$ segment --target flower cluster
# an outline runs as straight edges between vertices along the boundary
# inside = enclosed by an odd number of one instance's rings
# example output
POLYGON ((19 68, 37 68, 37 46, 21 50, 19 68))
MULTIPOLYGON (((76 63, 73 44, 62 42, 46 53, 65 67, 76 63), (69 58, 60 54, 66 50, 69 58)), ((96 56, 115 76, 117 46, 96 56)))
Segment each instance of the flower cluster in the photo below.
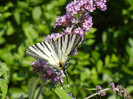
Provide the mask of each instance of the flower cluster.
POLYGON ((72 25, 76 23, 76 18, 75 20, 74 16, 67 14, 66 15, 56 18, 56 20, 53 26, 54 26, 54 28, 57 26, 66 26, 64 27, 72 25))
POLYGON ((96 8, 96 7, 102 10, 103 11, 105 11, 107 9, 106 6, 106 0, 74 0, 74 1, 70 3, 66 6, 66 10, 68 14, 74 15, 78 13, 88 11, 89 12, 93 12, 96 8))
MULTIPOLYGON (((54 72, 54 70, 49 67, 46 61, 42 61, 36 60, 34 62, 30 64, 33 68, 33 71, 32 72, 40 73, 40 78, 43 79, 48 79, 50 81, 54 81, 54 82, 56 85, 59 79, 58 75, 56 75, 58 74, 54 72)), ((64 75, 63 71, 61 71, 61 77, 60 75, 62 84, 63 82, 63 78, 61 78, 66 76, 64 75)))
POLYGON ((102 96, 105 96, 105 92, 103 90, 102 92, 102 87, 99 85, 97 85, 96 88, 98 92, 100 92, 101 97, 102 96))
POLYGON ((57 33, 52 33, 52 34, 47 36, 44 40, 44 41, 48 41, 48 42, 52 39, 56 39, 62 36, 61 34, 57 33))
POLYGON ((87 11, 83 17, 81 17, 80 21, 81 19, 80 24, 81 25, 83 30, 87 32, 89 32, 89 31, 91 28, 93 24, 92 22, 92 18, 89 14, 87 11))
POLYGON ((131 99, 131 95, 130 97, 129 93, 126 92, 126 88, 124 88, 120 85, 114 86, 116 85, 112 82, 111 84, 110 82, 110 87, 112 91, 113 89, 114 93, 118 93, 118 95, 122 96, 120 97, 124 96, 125 98, 126 99, 131 99))
POLYGON ((114 86, 116 85, 112 82, 111 84, 110 82, 110 88, 102 89, 103 88, 99 85, 96 86, 96 88, 98 92, 91 95, 84 99, 89 99, 97 95, 104 96, 105 95, 105 91, 112 90, 113 90, 114 93, 118 93, 118 95, 122 97, 122 96, 126 99, 132 99, 130 95, 128 95, 130 94, 126 92, 126 88, 124 88, 120 85, 114 86))
POLYGON ((105 4, 106 4, 106 0, 94 0, 94 4, 95 6, 103 11, 105 11, 107 8, 105 4))
POLYGON ((82 41, 81 42, 83 41, 84 37, 84 31, 89 32, 89 31, 91 28, 93 24, 92 19, 92 17, 88 14, 92 12, 96 9, 96 7, 102 10, 103 11, 107 10, 106 9, 106 0, 74 0, 73 2, 69 3, 66 7, 66 15, 56 18, 56 20, 54 24, 54 27, 58 26, 62 26, 66 28, 67 29, 62 29, 64 30, 63 34, 78 34, 82 37, 82 41), (74 16, 77 15, 77 17, 74 16))

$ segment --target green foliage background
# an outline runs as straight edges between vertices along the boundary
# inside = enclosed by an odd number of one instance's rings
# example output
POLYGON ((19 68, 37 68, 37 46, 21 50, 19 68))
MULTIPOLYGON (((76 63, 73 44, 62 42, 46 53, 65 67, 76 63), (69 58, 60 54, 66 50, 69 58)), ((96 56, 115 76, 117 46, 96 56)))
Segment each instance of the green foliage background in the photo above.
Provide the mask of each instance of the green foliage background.
MULTIPOLYGON (((92 28, 89 33, 85 33, 85 38, 83 42, 78 49, 78 55, 71 58, 70 63, 68 67, 68 76, 70 84, 70 88, 68 88, 64 77, 64 82, 63 86, 68 93, 72 92, 73 96, 77 98, 77 99, 81 99, 95 92, 87 89, 91 88, 95 88, 99 83, 104 88, 109 87, 109 83, 113 81, 117 84, 120 84, 127 89, 130 94, 133 94, 133 0, 108 0, 107 5, 108 9, 104 12, 97 9, 94 13, 90 13, 92 14, 94 23, 92 28)), ((11 99, 18 99, 22 94, 24 98, 28 98, 28 81, 33 77, 38 77, 38 74, 34 74, 30 72, 33 69, 28 65, 36 59, 25 55, 25 51, 28 46, 38 42, 43 41, 45 37, 53 32, 61 32, 61 28, 53 29, 53 24, 56 18, 65 14, 65 5, 72 0, 1 0, 0 3, 0 65, 0 71, 4 70, 0 76, 5 80, 8 85, 8 89, 7 96, 11 99)), ((41 93, 40 99, 46 98, 47 99, 54 99, 58 97, 52 89, 54 87, 52 82, 47 82, 44 87, 42 94, 41 93)), ((120 97, 114 94, 110 91, 102 98, 109 99, 119 99, 120 97)), ((34 98, 36 94, 42 81, 40 81, 36 89, 34 98)))

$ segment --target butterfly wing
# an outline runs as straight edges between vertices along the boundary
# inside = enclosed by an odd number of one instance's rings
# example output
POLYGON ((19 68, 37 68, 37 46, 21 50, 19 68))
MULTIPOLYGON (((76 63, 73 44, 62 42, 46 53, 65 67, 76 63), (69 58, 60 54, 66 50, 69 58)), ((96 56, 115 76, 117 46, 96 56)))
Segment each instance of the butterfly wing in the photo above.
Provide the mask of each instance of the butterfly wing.
POLYGON ((64 66, 65 64, 65 62, 69 60, 70 56, 75 49, 78 45, 82 38, 78 35, 76 34, 68 34, 70 35, 65 35, 59 38, 54 42, 58 47, 58 56, 60 61, 64 66))
POLYGON ((51 41, 49 42, 45 41, 43 42, 37 43, 27 48, 26 53, 26 55, 28 55, 36 58, 40 60, 44 60, 47 61, 48 64, 58 69, 59 69, 58 64, 61 63, 63 64, 61 65, 65 65, 65 62, 69 60, 71 54, 77 46, 81 40, 81 37, 79 35, 75 34, 68 34, 70 35, 65 35, 61 37, 60 37, 56 40, 51 39, 51 41))
POLYGON ((33 45, 28 47, 26 51, 26 55, 28 55, 36 58, 40 60, 44 60, 48 62, 48 64, 56 67, 59 62, 59 59, 55 51, 52 46, 52 43, 50 42, 44 41, 46 42, 43 42, 37 43, 33 45))

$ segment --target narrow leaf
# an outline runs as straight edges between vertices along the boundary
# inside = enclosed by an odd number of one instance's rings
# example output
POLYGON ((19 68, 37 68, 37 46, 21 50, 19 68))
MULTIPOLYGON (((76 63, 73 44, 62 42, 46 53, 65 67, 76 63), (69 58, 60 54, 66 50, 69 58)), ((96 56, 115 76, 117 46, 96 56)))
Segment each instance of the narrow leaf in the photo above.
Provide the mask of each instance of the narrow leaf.
POLYGON ((0 86, 2 93, 2 99, 5 99, 7 92, 8 87, 6 81, 4 79, 0 79, 0 86))
POLYGON ((4 69, 0 68, 0 78, 6 71, 4 69))
POLYGON ((30 81, 28 83, 28 89, 29 95, 29 99, 32 99, 33 95, 34 92, 36 87, 39 80, 39 78, 34 78, 30 79, 30 81))
POLYGON ((96 88, 84 88, 87 90, 91 91, 95 90, 96 92, 96 88))
POLYGON ((42 14, 41 8, 38 6, 34 8, 33 7, 32 16, 34 20, 35 20, 40 18, 42 14))
POLYGON ((55 88, 51 89, 61 98, 59 99, 71 99, 71 98, 68 94, 64 89, 60 89, 62 88, 58 86, 54 89, 55 88))

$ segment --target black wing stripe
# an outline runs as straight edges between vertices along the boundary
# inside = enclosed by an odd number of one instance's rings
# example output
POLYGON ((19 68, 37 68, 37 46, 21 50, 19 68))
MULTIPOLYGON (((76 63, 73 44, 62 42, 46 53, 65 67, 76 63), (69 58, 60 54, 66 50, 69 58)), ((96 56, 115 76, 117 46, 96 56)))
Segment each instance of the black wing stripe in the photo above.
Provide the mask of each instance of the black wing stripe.
POLYGON ((67 54, 71 54, 70 53, 72 49, 75 38, 75 34, 74 37, 72 34, 71 37, 71 41, 69 42, 68 51, 67 49, 67 54))
POLYGON ((48 57, 49 56, 45 53, 44 52, 42 49, 44 49, 44 48, 41 43, 37 43, 36 45, 35 43, 35 47, 45 55, 48 57))
POLYGON ((63 48, 62 49, 63 53, 65 53, 67 46, 68 39, 68 35, 62 37, 63 39, 63 48))
POLYGON ((49 52, 51 52, 50 48, 49 50, 47 43, 46 45, 46 42, 43 42, 43 43, 46 47, 49 52))
POLYGON ((38 50, 34 45, 30 46, 32 47, 37 50, 38 50))
POLYGON ((51 57, 53 57, 53 59, 57 62, 56 58, 58 58, 54 55, 56 55, 55 50, 51 48, 53 47, 50 45, 53 45, 49 42, 45 43, 47 42, 44 43, 48 46, 46 46, 47 48, 51 53, 51 57))
POLYGON ((40 59, 44 59, 41 57, 39 57, 41 56, 35 53, 37 52, 32 51, 29 47, 26 51, 26 55, 27 55, 40 59))
POLYGON ((70 40, 70 35, 67 35, 68 37, 67 45, 65 53, 67 51, 70 40))
POLYGON ((73 45, 73 48, 78 45, 76 44, 80 42, 77 41, 79 41, 79 37, 80 36, 76 35, 73 45))
POLYGON ((59 53, 59 60, 63 59, 62 58, 62 46, 61 37, 57 39, 58 43, 57 41, 59 53))
POLYGON ((61 51, 62 49, 62 36, 60 39, 61 47, 61 51))
MULTIPOLYGON (((46 52, 47 50, 48 56, 49 54, 51 58, 50 59, 52 58, 54 61, 58 63, 58 60, 56 60, 55 52, 56 51, 52 49, 52 43, 48 42, 45 42, 41 43, 45 46, 46 52)), ((50 61, 50 60, 49 59, 49 61, 50 61)), ((49 63, 50 65, 50 62, 49 63)))
POLYGON ((55 40, 54 42, 53 38, 52 41, 51 45, 53 49, 54 51, 55 49, 55 53, 58 57, 59 55, 57 45, 55 40))
POLYGON ((45 49, 45 48, 43 44, 45 42, 40 42, 40 44, 43 48, 42 52, 43 50, 43 55, 44 54, 48 57, 49 57, 47 53, 45 51, 44 53, 45 49))
POLYGON ((78 45, 81 40, 81 37, 80 36, 76 36, 75 41, 71 50, 69 54, 67 55, 70 55, 75 49, 78 45))

